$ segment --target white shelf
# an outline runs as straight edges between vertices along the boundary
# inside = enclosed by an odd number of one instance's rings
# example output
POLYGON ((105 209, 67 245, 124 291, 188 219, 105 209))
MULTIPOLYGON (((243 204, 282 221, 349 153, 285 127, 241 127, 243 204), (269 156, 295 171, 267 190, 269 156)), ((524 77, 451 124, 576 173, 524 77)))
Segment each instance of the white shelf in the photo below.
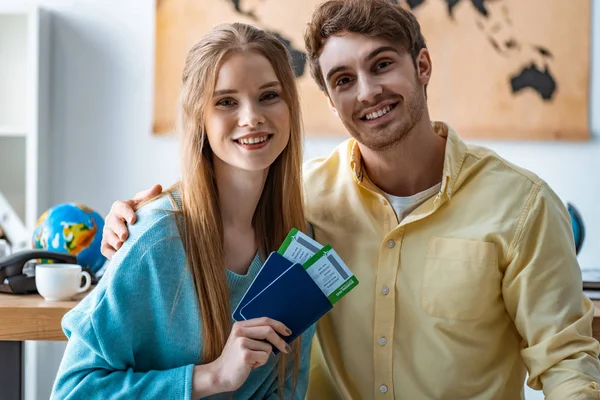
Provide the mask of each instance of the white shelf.
POLYGON ((0 191, 22 222, 26 220, 26 156, 25 158, 27 142, 25 137, 4 137, 0 136, 0 191))
POLYGON ((31 116, 29 105, 31 92, 28 86, 31 73, 31 66, 34 61, 31 56, 29 42, 31 38, 30 28, 32 21, 28 14, 12 14, 0 14, 0 61, 0 89, 0 125, 10 125, 23 126, 31 116))
POLYGON ((26 131, 27 130, 22 127, 14 126, 0 126, 0 137, 24 137, 27 135, 26 131))
MULTIPOLYGON (((35 223, 41 212, 49 207, 48 198, 50 189, 49 176, 49 144, 47 134, 49 127, 49 43, 50 33, 49 14, 33 3, 43 3, 42 1, 18 0, 6 1, 0 0, 0 191, 12 210, 13 219, 21 220, 7 228, 12 232, 17 230, 14 226, 25 227, 27 239, 31 237, 35 223)), ((22 383, 23 400, 35 400, 49 397, 44 388, 39 384, 46 359, 46 347, 41 347, 38 352, 38 342, 25 342, 23 353, 23 369, 24 375, 22 383)))

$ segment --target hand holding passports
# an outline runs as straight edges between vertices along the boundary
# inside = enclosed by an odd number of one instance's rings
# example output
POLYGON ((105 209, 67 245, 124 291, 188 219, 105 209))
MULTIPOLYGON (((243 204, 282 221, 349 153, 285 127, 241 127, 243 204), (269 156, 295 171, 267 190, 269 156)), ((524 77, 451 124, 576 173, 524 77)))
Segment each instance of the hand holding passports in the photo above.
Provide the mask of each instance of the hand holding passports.
MULTIPOLYGON (((283 338, 287 343, 291 342, 330 310, 334 304, 358 284, 358 280, 329 245, 323 246, 298 230, 293 229, 277 252, 271 253, 233 313, 233 319, 237 321, 249 320, 254 318, 267 317, 282 322, 292 331, 292 335, 283 338)), ((279 350, 273 348, 274 354, 279 350)))

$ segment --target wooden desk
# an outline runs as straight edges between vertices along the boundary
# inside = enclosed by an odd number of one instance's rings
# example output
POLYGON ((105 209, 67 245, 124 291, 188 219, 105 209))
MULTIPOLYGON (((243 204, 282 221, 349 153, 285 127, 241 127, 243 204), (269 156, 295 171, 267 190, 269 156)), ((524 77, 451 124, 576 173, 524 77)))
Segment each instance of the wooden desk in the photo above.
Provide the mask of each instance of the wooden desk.
POLYGON ((595 306, 595 310, 594 317, 592 325, 592 334, 594 338, 600 342, 600 301, 596 300, 597 301, 594 301, 595 306))
MULTIPOLYGON (((61 323, 62 317, 83 298, 85 294, 77 295, 73 301, 47 302, 39 295, 9 295, 0 293, 0 341, 16 341, 20 342, 26 340, 63 341, 67 339, 62 332, 61 323)), ((600 342, 600 301, 594 301, 596 308, 592 328, 594 337, 600 342)))
POLYGON ((0 294, 0 341, 19 341, 30 340, 61 341, 66 339, 62 331, 61 324, 62 317, 83 298, 86 294, 81 294, 72 301, 49 302, 44 300, 40 295, 18 295, 0 294))
POLYGON ((2 399, 11 400, 22 400, 23 341, 28 340, 53 341, 65 341, 66 339, 62 331, 61 324, 62 317, 84 297, 85 293, 77 295, 73 301, 47 302, 39 295, 12 295, 0 293, 0 387, 2 399))

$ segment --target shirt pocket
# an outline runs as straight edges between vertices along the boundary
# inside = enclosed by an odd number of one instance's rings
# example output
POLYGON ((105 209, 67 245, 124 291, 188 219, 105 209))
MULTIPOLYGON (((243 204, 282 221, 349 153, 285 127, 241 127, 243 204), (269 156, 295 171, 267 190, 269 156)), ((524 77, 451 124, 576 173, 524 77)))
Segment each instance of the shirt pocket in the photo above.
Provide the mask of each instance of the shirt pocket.
POLYGON ((500 288, 500 274, 498 267, 496 248, 494 243, 450 238, 439 238, 435 237, 430 240, 425 263, 421 294, 421 305, 424 312, 429 315, 435 317, 462 320, 471 320, 480 318, 499 296, 500 288))

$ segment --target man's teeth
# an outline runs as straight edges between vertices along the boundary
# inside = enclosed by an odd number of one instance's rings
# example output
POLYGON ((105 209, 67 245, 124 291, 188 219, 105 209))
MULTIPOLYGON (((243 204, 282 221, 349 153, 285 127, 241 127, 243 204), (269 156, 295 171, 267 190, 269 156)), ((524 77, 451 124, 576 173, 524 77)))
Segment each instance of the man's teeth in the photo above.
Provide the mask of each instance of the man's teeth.
POLYGON ((238 140, 241 144, 249 145, 254 144, 261 143, 267 140, 268 139, 268 135, 265 136, 253 138, 242 138, 238 140))
POLYGON ((377 111, 368 114, 364 117, 368 120, 371 120, 382 116, 388 113, 392 108, 390 105, 388 105, 383 108, 377 111))

